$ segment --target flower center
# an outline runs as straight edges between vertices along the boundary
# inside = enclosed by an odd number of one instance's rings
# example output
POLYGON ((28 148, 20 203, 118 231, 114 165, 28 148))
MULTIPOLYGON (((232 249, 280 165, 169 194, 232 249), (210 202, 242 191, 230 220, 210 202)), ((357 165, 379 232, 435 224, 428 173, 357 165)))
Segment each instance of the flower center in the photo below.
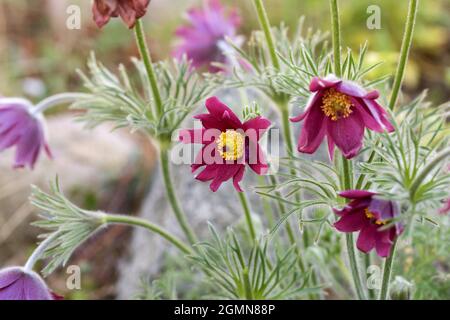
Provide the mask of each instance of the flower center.
POLYGON ((337 91, 333 88, 331 88, 326 90, 322 99, 322 104, 321 108, 325 115, 331 118, 331 120, 336 121, 341 118, 346 118, 353 112, 351 109, 352 105, 350 98, 346 95, 337 91))
POLYGON ((365 214, 367 218, 371 220, 377 225, 384 225, 388 222, 384 220, 379 220, 375 219, 375 214, 373 214, 367 207, 365 210, 365 214))
POLYGON ((245 136, 240 133, 233 130, 226 130, 226 132, 222 132, 219 137, 216 141, 218 151, 222 158, 226 160, 236 160, 242 157, 244 153, 245 136))

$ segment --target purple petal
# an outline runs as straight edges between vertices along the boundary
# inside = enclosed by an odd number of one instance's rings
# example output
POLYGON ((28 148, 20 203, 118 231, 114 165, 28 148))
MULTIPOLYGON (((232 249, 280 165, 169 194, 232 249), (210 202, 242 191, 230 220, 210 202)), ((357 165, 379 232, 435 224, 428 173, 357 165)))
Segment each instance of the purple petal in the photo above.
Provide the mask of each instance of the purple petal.
POLYGON ((205 105, 209 112, 216 120, 224 122, 226 129, 238 129, 243 127, 242 123, 232 110, 227 106, 220 101, 217 97, 212 97, 207 99, 205 105))
POLYGON ((397 217, 399 214, 400 209, 397 203, 389 200, 385 200, 375 196, 376 197, 373 197, 368 208, 370 212, 371 212, 375 215, 377 219, 386 220, 388 220, 397 217))
POLYGON ((217 175, 216 176, 210 185, 210 189, 214 192, 216 192, 223 182, 227 181, 228 180, 238 173, 241 167, 241 165, 233 164, 225 164, 220 167, 217 171, 217 175))
POLYGON ((254 137, 256 138, 252 140, 258 141, 260 138, 270 126, 271 125, 271 121, 263 117, 259 116, 257 117, 249 120, 243 123, 243 129, 247 135, 245 136, 254 137), (247 132, 250 131, 252 132, 247 132))
POLYGON ((303 126, 300 135, 297 148, 299 152, 308 153, 310 154, 315 152, 320 145, 326 133, 326 125, 325 116, 321 109, 319 105, 316 104, 311 107, 306 117, 305 117, 303 126))
POLYGON ((239 183, 242 181, 245 170, 245 166, 243 164, 235 175, 234 174, 233 180, 233 184, 236 190, 240 192, 243 192, 242 188, 241 188, 239 183))
POLYGON ((327 125, 328 135, 342 152, 347 159, 352 158, 357 155, 362 146, 364 133, 364 124, 361 118, 357 113, 353 112, 350 116, 346 118, 342 118, 336 121, 330 120, 332 119, 327 119, 327 125))
MULTIPOLYGON (((365 89, 358 84, 354 82, 346 80, 342 80, 336 87, 336 90, 349 96, 357 97, 359 98, 366 97, 368 93, 365 89)), ((371 92, 369 96, 372 97, 376 96, 379 94, 376 92, 371 92)))
POLYGON ((348 190, 340 192, 339 191, 339 195, 342 197, 349 199, 360 199, 370 197, 376 194, 376 193, 364 190, 348 190))
POLYGON ((376 238, 376 246, 375 246, 377 254, 381 257, 385 257, 389 256, 393 242, 389 239, 390 230, 386 230, 384 231, 378 231, 378 234, 376 238))
POLYGON ((376 239, 377 228, 375 225, 371 224, 366 224, 364 228, 362 228, 359 234, 357 241, 357 248, 361 251, 365 253, 366 253, 373 249, 375 245, 376 239))
POLYGON ((0 271, 0 300, 53 300, 52 294, 40 276, 32 271, 25 271, 23 268, 16 267, 10 268, 0 271))
POLYGON ((214 179, 214 178, 217 174, 217 170, 218 170, 220 165, 214 164, 210 164, 212 165, 207 165, 204 170, 195 177, 196 179, 201 181, 204 182, 214 179))
POLYGON ((360 212, 356 212, 345 214, 333 225, 337 228, 336 229, 342 232, 354 232, 360 230, 366 225, 367 219, 364 214, 364 212, 358 211, 360 212))
POLYGON ((337 77, 333 75, 329 75, 328 77, 322 78, 314 77, 311 82, 309 88, 311 92, 314 92, 333 87, 335 87, 340 83, 343 81, 337 78, 337 77))

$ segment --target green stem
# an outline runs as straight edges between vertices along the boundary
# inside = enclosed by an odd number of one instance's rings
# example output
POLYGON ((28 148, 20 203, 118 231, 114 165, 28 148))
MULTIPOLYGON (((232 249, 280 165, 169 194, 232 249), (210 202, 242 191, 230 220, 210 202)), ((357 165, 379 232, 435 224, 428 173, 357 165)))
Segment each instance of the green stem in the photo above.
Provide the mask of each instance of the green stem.
POLYGON ((365 296, 361 281, 358 265, 356 258, 356 255, 354 245, 353 233, 346 233, 346 244, 352 276, 355 288, 357 295, 360 300, 364 300, 365 296))
POLYGON ((404 74, 409 54, 412 42, 413 32, 417 14, 418 4, 418 0, 410 0, 407 19, 405 27, 404 34, 401 47, 400 56, 396 72, 392 91, 389 103, 389 107, 392 111, 396 104, 398 96, 404 76, 404 74))
POLYGON ((412 202, 415 202, 415 196, 417 191, 420 186, 424 181, 429 173, 438 165, 439 165, 441 161, 445 160, 446 158, 450 156, 450 147, 446 148, 448 149, 445 149, 436 155, 433 160, 430 161, 422 170, 417 176, 414 180, 410 187, 410 198, 412 202))
POLYGON ((340 50, 340 31, 339 10, 337 0, 330 0, 331 19, 332 25, 332 39, 333 51, 334 69, 336 77, 341 77, 341 73, 340 50))
MULTIPOLYGON (((360 271, 354 247, 354 241, 352 233, 346 233, 346 244, 348 256, 354 284, 357 295, 360 300, 365 299, 365 295, 362 284, 360 275, 360 271)), ((342 155, 343 186, 346 191, 352 189, 353 183, 352 179, 353 175, 352 170, 352 163, 342 155)))
POLYGON ((39 245, 33 252, 32 254, 27 261, 24 267, 25 271, 32 271, 36 262, 40 259, 51 243, 60 236, 60 232, 54 232, 53 234, 49 236, 42 242, 39 245))
POLYGON ((382 286, 380 291, 379 300, 385 300, 388 298, 390 281, 392 271, 392 267, 396 251, 396 244, 397 240, 395 240, 391 248, 391 252, 389 256, 385 261, 383 271, 382 286))
MULTIPOLYGON (((365 267, 365 274, 367 275, 367 271, 368 269, 371 265, 372 264, 371 257, 370 253, 368 253, 364 255, 365 267)), ((369 300, 374 300, 375 298, 375 293, 373 289, 371 289, 367 288, 368 292, 368 296, 369 300)), ((368 278, 366 275, 365 280, 367 284, 368 278)))
POLYGON ((163 112, 163 106, 161 97, 157 82, 155 71, 154 71, 150 53, 146 42, 144 33, 143 28, 143 24, 141 19, 138 19, 135 28, 135 36, 139 51, 145 67, 150 85, 152 90, 154 101, 155 99, 156 111, 157 115, 161 116, 163 112))
POLYGON ((162 228, 144 219, 139 218, 131 216, 122 215, 106 214, 103 220, 107 223, 114 224, 119 224, 137 226, 142 227, 151 231, 161 236, 168 241, 174 245, 183 252, 187 254, 191 254, 193 252, 191 248, 186 245, 179 239, 162 228))
POLYGON ((246 221, 249 231, 252 240, 253 242, 256 238, 256 233, 253 225, 250 208, 246 197, 244 193, 242 192, 238 192, 239 199, 243 208, 245 216, 246 221))
POLYGON ((281 114, 282 126, 283 132, 283 136, 286 143, 287 149, 290 157, 292 155, 294 148, 293 142, 290 125, 289 114, 289 109, 287 104, 286 104, 279 106, 279 107, 281 114))
POLYGON ((191 244, 195 244, 197 242, 197 238, 187 222, 186 216, 181 207, 174 189, 170 172, 168 150, 166 146, 161 146, 160 157, 160 162, 167 196, 173 210, 177 219, 179 224, 184 232, 187 238, 191 244))
MULTIPOLYGON (((341 77, 340 48, 341 47, 340 40, 340 31, 339 12, 337 0, 330 0, 331 19, 332 27, 332 36, 334 68, 336 77, 341 77)), ((360 275, 354 247, 353 233, 346 233, 346 243, 352 275, 357 295, 359 299, 364 299, 364 292, 362 286, 360 275)), ((345 190, 349 190, 352 189, 353 181, 353 174, 351 164, 351 162, 342 156, 343 185, 345 190)))
POLYGON ((257 12, 259 22, 264 32, 272 62, 274 68, 278 70, 280 66, 279 60, 277 55, 274 43, 270 24, 267 13, 262 0, 254 0, 254 4, 257 12))

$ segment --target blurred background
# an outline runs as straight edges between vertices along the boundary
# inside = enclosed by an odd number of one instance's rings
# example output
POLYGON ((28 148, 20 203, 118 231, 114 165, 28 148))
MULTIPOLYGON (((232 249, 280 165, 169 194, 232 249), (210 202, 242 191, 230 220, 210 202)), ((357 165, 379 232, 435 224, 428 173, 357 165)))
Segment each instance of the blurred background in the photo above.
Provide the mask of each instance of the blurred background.
MULTIPOLYGON (((51 143, 59 161, 51 162, 43 158, 34 172, 10 170, 11 153, 0 154, 0 266, 23 263, 34 247, 38 230, 28 224, 36 218, 27 203, 30 182, 43 185, 58 172, 70 197, 86 208, 107 210, 113 212, 136 212, 140 207, 150 185, 155 160, 153 146, 138 136, 120 130, 110 134, 111 128, 98 128, 95 133, 83 131, 81 125, 73 122, 64 110, 57 110, 49 119, 49 128, 51 143)), ((101 30, 96 27, 91 18, 90 0, 1 0, 0 5, 0 96, 24 96, 35 102, 54 93, 82 90, 81 83, 75 72, 77 68, 84 69, 89 52, 94 50, 99 60, 114 70, 119 63, 130 64, 129 57, 138 55, 132 33, 116 18, 101 30), (81 7, 81 30, 66 29, 67 9, 71 4, 81 7)), ((428 87, 430 100, 436 105, 449 101, 450 69, 450 0, 435 0, 431 2, 421 1, 410 60, 407 68, 404 91, 410 98, 428 87)), ((369 41, 369 62, 386 61, 380 69, 383 74, 394 73, 409 1, 375 0, 341 0, 343 44, 357 50, 364 41, 369 41), (381 30, 370 30, 366 27, 367 7, 374 4, 381 8, 381 30)), ((89 243, 74 256, 73 262, 78 263, 86 270, 82 290, 66 293, 64 271, 52 275, 50 281, 55 290, 72 298, 114 298, 118 264, 127 251, 127 241, 130 231, 121 227, 114 227, 98 234, 96 240, 89 243)), ((201 2, 193 0, 152 0, 146 19, 147 35, 155 60, 163 59, 169 55, 174 44, 173 32, 183 21, 183 16, 188 8, 201 2)), ((329 30, 329 3, 324 0, 265 0, 272 24, 283 22, 293 27, 301 15, 306 16, 306 25, 316 29, 329 30)), ((222 2, 238 8, 243 21, 240 33, 246 35, 259 26, 251 1, 223 0, 222 2)), ((433 275, 433 268, 437 268, 435 256, 420 276, 426 279, 433 275)), ((447 278, 441 290, 450 290, 447 278)), ((424 248, 418 249, 429 253, 425 243, 424 248)), ((407 271, 414 274, 414 269, 407 271)))

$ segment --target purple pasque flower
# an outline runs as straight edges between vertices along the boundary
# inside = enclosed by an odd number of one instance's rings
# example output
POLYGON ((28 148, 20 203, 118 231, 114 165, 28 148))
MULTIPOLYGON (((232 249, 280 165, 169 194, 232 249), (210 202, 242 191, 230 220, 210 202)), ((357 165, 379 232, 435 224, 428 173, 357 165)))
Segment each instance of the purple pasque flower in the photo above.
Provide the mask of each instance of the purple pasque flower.
POLYGON ((21 267, 13 267, 0 270, 0 300, 59 300, 63 298, 55 294, 49 289, 41 277, 33 271, 29 271, 21 267))
POLYGON ((16 152, 14 168, 19 168, 27 166, 33 169, 36 162, 42 149, 44 149, 48 156, 52 157, 50 149, 46 141, 46 137, 44 120, 41 114, 34 114, 32 111, 32 104, 27 100, 19 98, 0 98, 0 152, 11 147, 16 146, 16 152))
POLYGON ((222 68, 212 65, 213 62, 226 63, 227 59, 223 51, 223 45, 226 37, 237 40, 240 38, 236 36, 236 30, 240 24, 240 18, 235 9, 227 11, 222 5, 219 0, 207 0, 203 7, 189 10, 187 16, 189 25, 180 27, 175 31, 180 40, 172 54, 177 58, 181 58, 184 54, 188 59, 192 61, 192 66, 196 68, 207 67, 210 72, 217 72, 222 71, 222 68))
POLYGON ((362 147, 365 128, 378 132, 388 131, 392 132, 394 128, 388 119, 388 114, 376 100, 380 96, 377 90, 368 92, 358 84, 350 81, 339 79, 332 74, 324 78, 314 77, 310 84, 310 90, 313 94, 306 107, 306 111, 298 116, 291 119, 292 123, 304 120, 298 143, 298 151, 304 153, 314 153, 320 145, 323 139, 327 137, 329 154, 332 159, 335 145, 340 149, 345 157, 349 159, 357 155, 362 147))
POLYGON ((193 173, 201 167, 205 167, 203 171, 196 176, 196 179, 202 181, 211 181, 210 188, 213 192, 217 191, 221 184, 229 179, 233 179, 233 184, 236 190, 242 192, 242 190, 239 184, 243 177, 247 165, 256 173, 259 175, 265 174, 268 170, 268 165, 266 162, 264 154, 259 144, 259 140, 272 123, 264 117, 259 116, 243 122, 239 119, 231 109, 224 104, 216 97, 210 97, 205 103, 208 113, 196 115, 194 118, 201 121, 203 129, 189 129, 180 131, 179 139, 184 143, 189 144, 195 143, 204 144, 191 167, 193 173))
POLYGON ((340 218, 334 225, 336 229, 342 232, 360 232, 357 241, 357 248, 366 254, 374 248, 380 257, 385 257, 389 256, 393 242, 403 231, 403 225, 398 222, 393 223, 392 226, 386 229, 386 225, 399 216, 399 207, 397 203, 392 201, 379 198, 376 193, 362 190, 350 190, 339 193, 340 196, 352 200, 342 209, 332 209, 340 218))

